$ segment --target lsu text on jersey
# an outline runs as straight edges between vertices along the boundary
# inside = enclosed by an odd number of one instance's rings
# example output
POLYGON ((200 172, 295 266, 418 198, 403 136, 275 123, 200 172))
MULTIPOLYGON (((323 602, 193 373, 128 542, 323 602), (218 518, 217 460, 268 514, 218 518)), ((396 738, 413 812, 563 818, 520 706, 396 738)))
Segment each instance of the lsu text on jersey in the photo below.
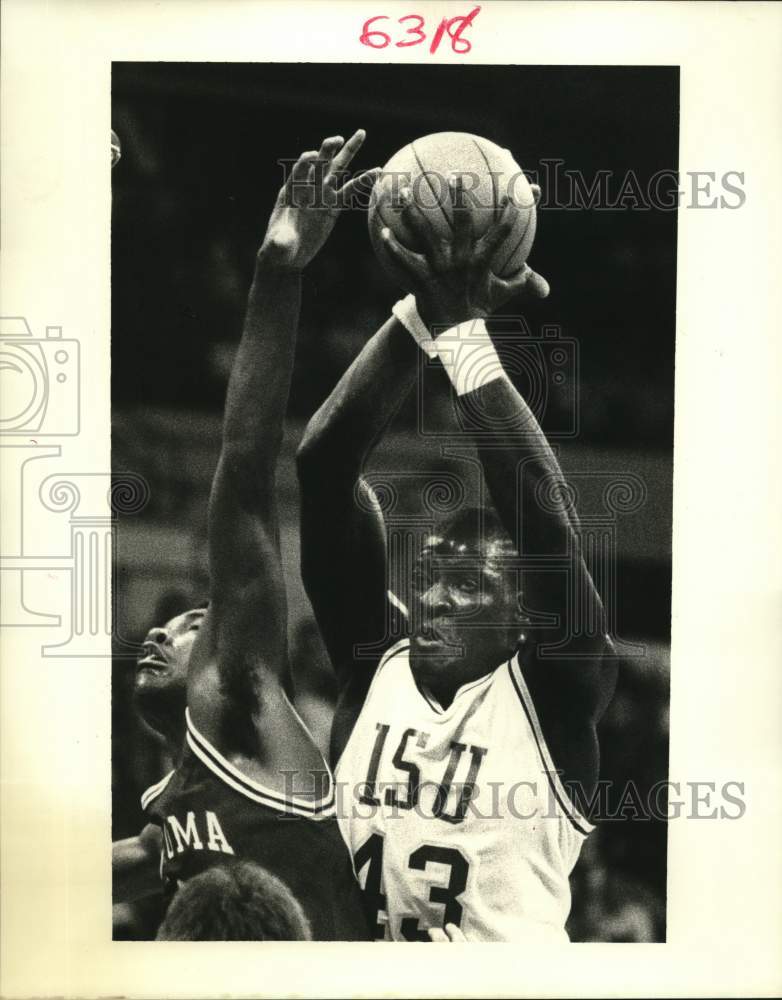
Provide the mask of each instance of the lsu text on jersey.
POLYGON ((454 923, 473 941, 566 941, 565 924, 570 908, 569 878, 584 840, 593 827, 574 808, 551 760, 517 657, 482 678, 463 686, 445 710, 416 685, 409 663, 409 644, 406 640, 391 648, 380 662, 359 717, 335 771, 340 795, 338 818, 352 854, 376 937, 388 940, 426 940, 426 928, 454 923))

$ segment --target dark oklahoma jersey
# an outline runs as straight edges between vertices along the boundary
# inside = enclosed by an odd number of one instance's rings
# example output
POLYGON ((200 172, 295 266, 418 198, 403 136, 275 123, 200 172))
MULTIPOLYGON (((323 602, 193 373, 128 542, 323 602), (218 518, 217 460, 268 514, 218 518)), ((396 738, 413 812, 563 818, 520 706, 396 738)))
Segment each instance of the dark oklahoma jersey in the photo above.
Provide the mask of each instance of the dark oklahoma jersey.
POLYGON ((169 889, 215 864, 230 864, 234 859, 254 861, 284 881, 306 912, 315 940, 366 940, 372 938, 364 914, 360 890, 336 820, 333 781, 326 798, 316 802, 280 795, 247 778, 212 746, 194 727, 188 712, 186 742, 181 765, 144 793, 140 802, 152 821, 162 827, 161 876, 169 889))

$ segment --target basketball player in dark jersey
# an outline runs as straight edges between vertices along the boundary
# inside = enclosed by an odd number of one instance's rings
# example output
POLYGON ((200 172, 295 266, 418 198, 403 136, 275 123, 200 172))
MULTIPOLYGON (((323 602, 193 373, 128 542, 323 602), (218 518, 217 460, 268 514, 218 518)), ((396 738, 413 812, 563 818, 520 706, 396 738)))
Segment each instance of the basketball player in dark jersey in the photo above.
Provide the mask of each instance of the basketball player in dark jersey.
MULTIPOLYGON (((177 737, 182 688, 186 683, 184 747, 177 768, 145 792, 141 805, 162 832, 161 875, 170 889, 212 866, 254 861, 286 886, 304 913, 313 939, 355 940, 369 937, 350 858, 335 820, 335 791, 331 773, 285 693, 287 662, 287 617, 275 493, 275 476, 291 374, 300 302, 301 271, 322 247, 356 185, 373 183, 373 170, 338 188, 341 176, 364 141, 360 130, 346 143, 339 137, 325 139, 318 152, 303 153, 278 195, 257 260, 243 331, 228 386, 221 452, 211 491, 208 520, 210 587, 209 607, 190 611, 148 634, 138 673, 138 705, 148 722, 170 740, 177 737)), ((125 845, 139 850, 140 867, 144 869, 144 844, 125 845)))

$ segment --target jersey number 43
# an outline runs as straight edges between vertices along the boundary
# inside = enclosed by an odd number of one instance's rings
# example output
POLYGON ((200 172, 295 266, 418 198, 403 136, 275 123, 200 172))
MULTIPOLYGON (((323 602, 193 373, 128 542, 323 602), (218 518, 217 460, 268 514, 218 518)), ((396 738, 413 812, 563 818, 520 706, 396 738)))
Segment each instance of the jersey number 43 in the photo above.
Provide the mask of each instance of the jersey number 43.
MULTIPOLYGON (((430 903, 442 905, 442 927, 449 923, 460 926, 463 909, 458 897, 463 893, 467 885, 469 869, 468 861, 457 848, 425 844, 413 851, 408 860, 410 870, 425 871, 429 863, 448 865, 450 872, 447 885, 431 885, 428 899, 430 903)), ((386 911, 386 897, 382 890, 382 868, 384 839, 381 833, 372 833, 355 853, 354 860, 357 876, 367 866, 366 879, 363 890, 364 901, 377 939, 384 938, 384 927, 380 920, 380 913, 386 911)), ((429 941, 426 927, 421 928, 419 917, 405 916, 401 920, 400 933, 406 941, 429 941)))

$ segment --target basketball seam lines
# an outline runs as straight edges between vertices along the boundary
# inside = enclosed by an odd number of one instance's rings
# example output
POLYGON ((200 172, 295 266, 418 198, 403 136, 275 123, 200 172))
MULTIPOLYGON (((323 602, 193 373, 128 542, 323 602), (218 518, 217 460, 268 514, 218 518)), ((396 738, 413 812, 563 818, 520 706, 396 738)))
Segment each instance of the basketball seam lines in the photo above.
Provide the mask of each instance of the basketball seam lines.
POLYGON ((413 142, 410 145, 417 164, 438 205, 449 228, 453 233, 453 226, 443 206, 434 190, 427 173, 419 157, 413 142))
POLYGON ((486 165, 489 175, 491 179, 493 195, 493 221, 496 222, 498 217, 497 215, 498 207, 498 194, 496 186, 494 174, 491 169, 489 162, 482 148, 476 140, 472 139, 473 143, 483 159, 486 165))

